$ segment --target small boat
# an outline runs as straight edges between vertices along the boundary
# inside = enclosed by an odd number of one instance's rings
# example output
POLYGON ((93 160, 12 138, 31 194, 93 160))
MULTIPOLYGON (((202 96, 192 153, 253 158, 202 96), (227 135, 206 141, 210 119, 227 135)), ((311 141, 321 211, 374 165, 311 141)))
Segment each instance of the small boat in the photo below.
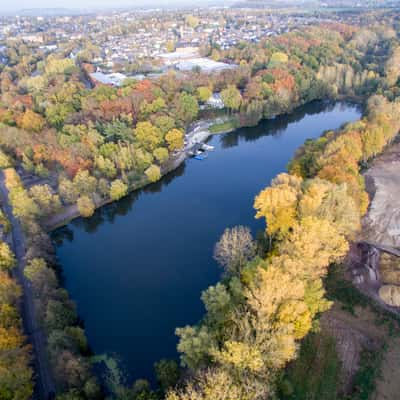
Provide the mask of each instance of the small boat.
POLYGON ((214 150, 214 146, 210 145, 208 145, 204 143, 202 146, 202 149, 206 151, 210 151, 214 150))
POLYGON ((194 156, 194 159, 199 160, 203 160, 207 158, 207 154, 205 153, 201 153, 203 154, 198 154, 194 156))

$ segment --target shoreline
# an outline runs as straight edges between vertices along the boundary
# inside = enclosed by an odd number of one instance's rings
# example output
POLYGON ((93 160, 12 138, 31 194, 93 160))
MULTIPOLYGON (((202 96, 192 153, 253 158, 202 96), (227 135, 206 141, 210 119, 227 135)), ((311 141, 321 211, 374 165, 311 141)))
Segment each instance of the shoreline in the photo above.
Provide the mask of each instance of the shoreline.
MULTIPOLYGON (((205 143, 209 138, 217 135, 221 135, 233 132, 244 127, 236 127, 214 133, 209 130, 213 125, 223 123, 230 120, 229 115, 212 119, 202 120, 193 123, 185 137, 190 142, 174 157, 169 159, 161 169, 161 175, 160 180, 169 173, 175 170, 191 157, 189 152, 195 143, 205 143)), ((51 232, 69 224, 72 220, 82 217, 78 209, 77 204, 74 204, 64 207, 63 211, 47 219, 43 224, 47 233, 51 232)), ((297 106, 293 110, 311 103, 315 101, 330 102, 337 102, 348 101, 357 104, 362 104, 362 99, 353 97, 340 96, 334 100, 324 99, 316 99, 304 104, 297 106)), ((145 175, 139 181, 132 184, 128 187, 127 193, 123 198, 135 191, 142 189, 155 182, 150 182, 145 175)), ((107 199, 98 199, 94 201, 95 205, 95 211, 100 208, 116 201, 109 198, 107 199)), ((261 119, 258 124, 264 121, 268 121, 284 115, 289 115, 292 113, 282 113, 270 118, 261 119)))
MULTIPOLYGON (((200 120, 191 125, 193 126, 184 137, 189 139, 189 143, 174 157, 170 158, 161 169, 161 175, 160 180, 168 174, 172 172, 182 165, 187 159, 191 158, 189 152, 195 143, 200 143, 204 144, 209 138, 216 135, 220 135, 230 133, 241 128, 234 128, 215 133, 211 132, 210 128, 212 125, 225 122, 228 118, 218 117, 212 120, 200 120)), ((72 204, 63 208, 63 211, 50 217, 43 224, 47 233, 50 233, 68 224, 75 219, 82 217, 78 209, 77 204, 72 204)), ((130 185, 126 195, 121 198, 123 198, 135 191, 142 189, 151 184, 160 181, 150 182, 144 174, 142 178, 137 182, 130 185)), ((95 200, 95 211, 100 208, 116 201, 109 198, 107 199, 95 200)))

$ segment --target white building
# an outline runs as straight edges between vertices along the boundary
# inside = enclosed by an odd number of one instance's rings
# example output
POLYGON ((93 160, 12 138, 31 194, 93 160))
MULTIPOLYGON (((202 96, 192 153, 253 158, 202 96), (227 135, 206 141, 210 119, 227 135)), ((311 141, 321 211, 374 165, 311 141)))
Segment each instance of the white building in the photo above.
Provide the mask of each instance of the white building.
POLYGON ((177 63, 175 66, 178 70, 183 71, 190 71, 197 68, 206 73, 218 72, 229 69, 235 69, 236 65, 219 62, 206 58, 193 58, 177 63))
POLYGON ((223 101, 220 95, 220 93, 213 93, 213 95, 207 100, 206 105, 212 108, 217 109, 223 109, 225 106, 223 101))
POLYGON ((115 73, 105 74, 101 72, 90 73, 91 78, 95 81, 99 82, 106 85, 116 86, 118 87, 122 86, 123 82, 127 77, 126 75, 119 73, 115 73))

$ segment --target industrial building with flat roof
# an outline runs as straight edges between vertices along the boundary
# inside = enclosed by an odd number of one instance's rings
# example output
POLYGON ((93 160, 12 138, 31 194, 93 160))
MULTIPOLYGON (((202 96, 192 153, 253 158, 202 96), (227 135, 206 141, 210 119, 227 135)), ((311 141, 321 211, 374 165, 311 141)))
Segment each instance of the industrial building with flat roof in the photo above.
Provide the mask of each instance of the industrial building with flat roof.
POLYGON ((207 58, 194 58, 179 62, 175 64, 175 68, 181 71, 191 71, 197 68, 206 73, 219 72, 223 70, 231 69, 235 69, 237 66, 233 64, 229 64, 212 60, 207 58))

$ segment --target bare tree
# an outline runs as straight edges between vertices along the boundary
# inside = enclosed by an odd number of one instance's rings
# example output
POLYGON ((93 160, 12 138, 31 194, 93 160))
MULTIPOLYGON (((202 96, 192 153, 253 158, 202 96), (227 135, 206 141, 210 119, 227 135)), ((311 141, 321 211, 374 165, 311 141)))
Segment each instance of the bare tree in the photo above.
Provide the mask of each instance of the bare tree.
POLYGON ((242 226, 237 226, 235 227, 226 229, 220 239, 217 243, 214 250, 214 258, 224 269, 226 273, 234 275, 239 274, 242 267, 251 259, 255 256, 256 250, 256 246, 249 228, 242 226))

